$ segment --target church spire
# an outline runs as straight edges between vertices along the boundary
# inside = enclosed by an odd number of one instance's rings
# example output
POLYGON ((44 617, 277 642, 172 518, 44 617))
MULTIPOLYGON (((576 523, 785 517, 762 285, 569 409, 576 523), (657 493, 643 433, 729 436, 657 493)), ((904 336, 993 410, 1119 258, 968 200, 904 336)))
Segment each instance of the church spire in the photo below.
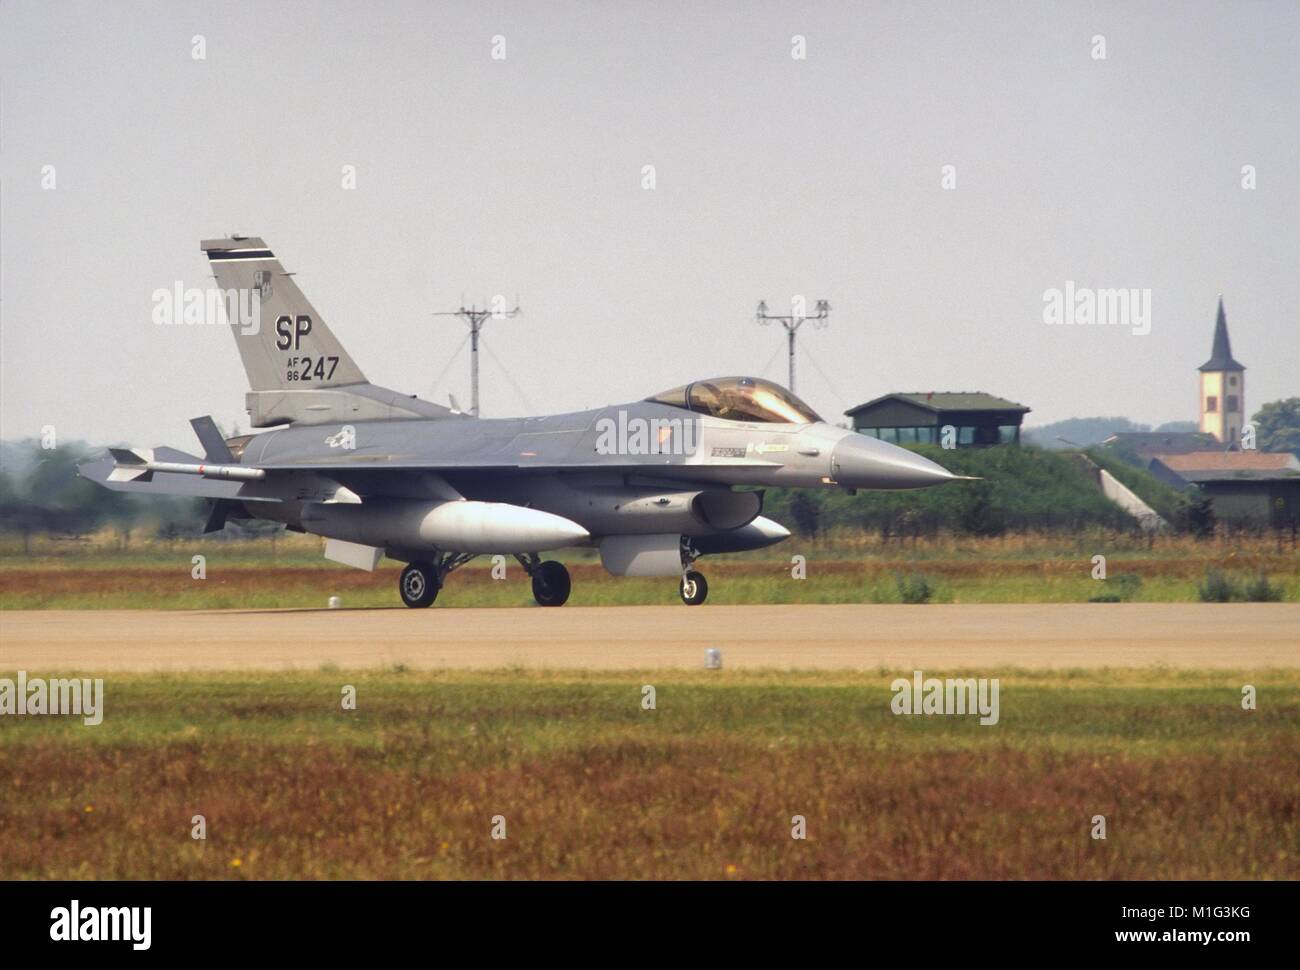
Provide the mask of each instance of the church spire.
POLYGON ((1211 358, 1198 369, 1202 371, 1222 371, 1235 370, 1244 371, 1245 367, 1233 359, 1230 344, 1222 296, 1220 295, 1211 358))

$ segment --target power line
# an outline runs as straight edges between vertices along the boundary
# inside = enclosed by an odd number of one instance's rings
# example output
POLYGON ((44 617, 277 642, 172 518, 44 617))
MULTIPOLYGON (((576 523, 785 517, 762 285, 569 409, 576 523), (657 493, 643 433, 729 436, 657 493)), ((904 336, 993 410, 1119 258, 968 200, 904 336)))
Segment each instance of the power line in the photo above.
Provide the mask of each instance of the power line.
POLYGON ((829 389, 841 403, 844 399, 838 389, 809 350, 805 347, 805 352, 809 360, 813 365, 821 376, 829 389))
POLYGON ((758 376, 765 376, 767 373, 769 368, 780 352, 779 345, 773 352, 761 369, 757 372, 758 376))
POLYGON ((449 359, 443 369, 431 385, 436 395, 436 389, 448 372, 466 343, 470 339, 470 335, 467 333, 449 359))
POLYGON ((484 345, 488 354, 514 388, 528 411, 533 412, 535 409, 520 386, 514 379, 501 361, 495 354, 488 345, 484 345))

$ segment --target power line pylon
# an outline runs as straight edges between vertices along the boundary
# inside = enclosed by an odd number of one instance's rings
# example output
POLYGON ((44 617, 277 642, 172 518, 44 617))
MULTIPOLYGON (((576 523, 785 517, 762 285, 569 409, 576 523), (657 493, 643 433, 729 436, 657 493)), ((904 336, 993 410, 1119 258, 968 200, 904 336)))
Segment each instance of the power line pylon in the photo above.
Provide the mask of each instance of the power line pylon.
POLYGON ((468 308, 462 306, 456 311, 436 311, 433 316, 455 316, 463 318, 470 326, 471 350, 471 414, 477 417, 479 413, 479 338, 483 327, 488 319, 504 319, 516 317, 521 311, 517 303, 514 308, 509 310, 495 309, 480 309, 475 306, 468 308))
POLYGON ((787 315, 769 314, 765 301, 759 301, 756 317, 759 324, 764 326, 773 321, 781 322, 787 333, 788 343, 788 386, 791 391, 795 391, 796 333, 805 321, 812 321, 815 328, 820 329, 827 325, 830 306, 826 299, 816 301, 814 314, 792 313, 787 315))

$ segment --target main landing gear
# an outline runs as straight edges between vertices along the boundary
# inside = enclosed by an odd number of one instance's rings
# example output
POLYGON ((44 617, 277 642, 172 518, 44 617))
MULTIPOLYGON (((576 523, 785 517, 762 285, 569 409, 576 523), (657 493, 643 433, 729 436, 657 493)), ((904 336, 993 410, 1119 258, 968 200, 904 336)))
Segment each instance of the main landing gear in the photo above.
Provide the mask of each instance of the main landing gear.
POLYGON ((405 605, 412 608, 426 608, 433 604, 437 597, 447 574, 475 558, 472 554, 447 553, 438 556, 432 561, 413 561, 403 569, 399 579, 399 592, 405 605))
POLYGON ((399 592, 405 605, 412 608, 424 608, 430 606, 436 599, 441 584, 431 563, 409 563, 402 571, 399 581, 399 592))
MULTIPOLYGON (((445 553, 430 560, 413 561, 404 568, 399 578, 399 593, 405 605, 412 608, 426 608, 434 603, 447 575, 476 557, 472 554, 445 553)), ((571 593, 571 580, 566 566, 556 561, 543 561, 535 554, 515 556, 531 578, 533 595, 540 606, 554 607, 563 606, 571 593)))
POLYGON ((546 607, 558 607, 566 603, 571 591, 571 580, 566 567, 558 561, 542 561, 534 554, 515 556, 531 579, 534 598, 539 605, 546 607))
MULTIPOLYGON (((399 581, 399 592, 405 605, 412 608, 427 608, 435 602, 446 577, 450 572, 476 557, 471 554, 445 553, 428 560, 413 561, 403 569, 399 581)), ((556 607, 564 605, 570 596, 572 585, 568 569, 559 561, 541 561, 538 555, 529 553, 514 556, 531 579, 533 596, 541 607, 556 607)), ((708 594, 708 584, 703 574, 692 567, 699 554, 687 541, 682 541, 682 577, 679 584, 679 596, 688 607, 704 604, 708 594)))

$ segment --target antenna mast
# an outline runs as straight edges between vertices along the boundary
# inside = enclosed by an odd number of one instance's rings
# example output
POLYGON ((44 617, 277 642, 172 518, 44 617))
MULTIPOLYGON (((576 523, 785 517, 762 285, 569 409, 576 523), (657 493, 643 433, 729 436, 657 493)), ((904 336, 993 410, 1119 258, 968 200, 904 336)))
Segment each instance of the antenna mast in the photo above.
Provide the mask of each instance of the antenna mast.
POLYGON ((797 331, 805 321, 812 321, 818 330, 827 325, 830 306, 826 299, 816 301, 814 314, 794 313, 787 315, 769 314, 765 301, 759 302, 756 313, 756 319, 760 325, 766 325, 773 321, 781 322, 787 333, 788 343, 788 368, 789 372, 788 385, 790 391, 795 391, 795 365, 796 357, 795 348, 797 331))
POLYGON ((509 310, 495 309, 480 309, 475 306, 468 308, 462 306, 456 311, 445 311, 435 312, 433 316, 455 316, 463 318, 470 326, 471 348, 471 412, 476 418, 479 414, 479 340, 480 334, 487 320, 513 318, 522 311, 517 303, 515 307, 509 310))

